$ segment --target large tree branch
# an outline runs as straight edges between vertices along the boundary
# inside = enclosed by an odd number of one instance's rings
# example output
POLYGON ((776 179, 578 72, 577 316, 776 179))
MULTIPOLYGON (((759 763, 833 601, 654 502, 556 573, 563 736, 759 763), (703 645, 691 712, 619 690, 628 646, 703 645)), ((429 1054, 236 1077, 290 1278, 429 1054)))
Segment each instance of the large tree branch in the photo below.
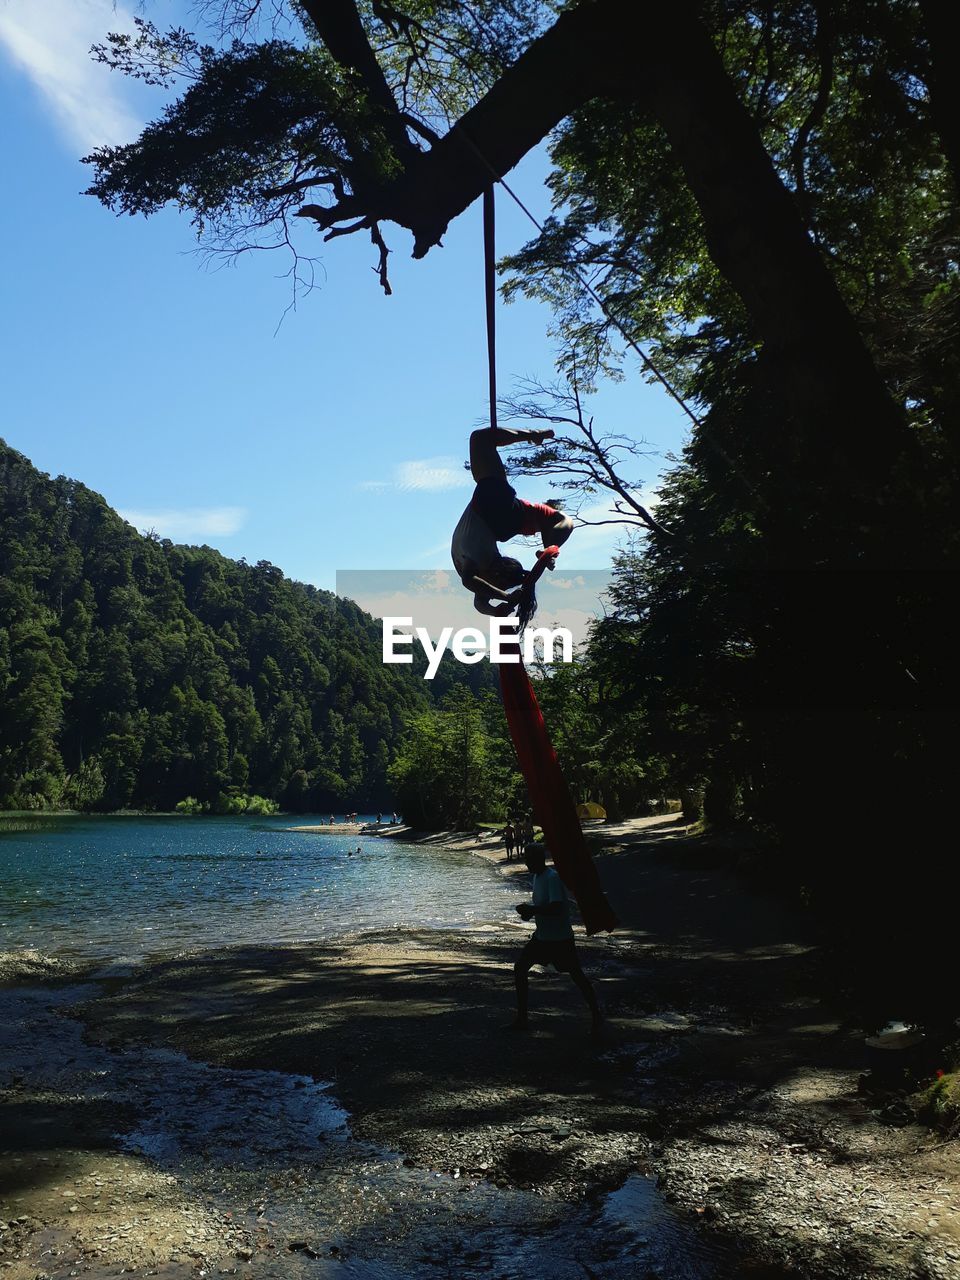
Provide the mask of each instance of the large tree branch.
MULTIPOLYGON (((627 7, 624 0, 596 0, 567 11, 508 68, 489 91, 429 152, 421 153, 412 147, 402 176, 365 199, 367 210, 379 220, 394 221, 414 232, 414 257, 422 257, 440 241, 449 223, 465 210, 497 176, 504 176, 564 118, 610 83, 606 64, 617 52, 608 39, 627 7)), ((338 207, 302 209, 303 216, 314 216, 327 228, 339 220, 338 207)), ((356 201, 346 201, 342 217, 356 217, 356 201)), ((321 7, 320 0, 313 0, 308 9, 321 7)))
POLYGON ((301 0, 303 10, 311 20, 331 56, 363 85, 371 101, 380 109, 384 128, 399 157, 403 159, 414 150, 397 104, 366 35, 354 0, 301 0))

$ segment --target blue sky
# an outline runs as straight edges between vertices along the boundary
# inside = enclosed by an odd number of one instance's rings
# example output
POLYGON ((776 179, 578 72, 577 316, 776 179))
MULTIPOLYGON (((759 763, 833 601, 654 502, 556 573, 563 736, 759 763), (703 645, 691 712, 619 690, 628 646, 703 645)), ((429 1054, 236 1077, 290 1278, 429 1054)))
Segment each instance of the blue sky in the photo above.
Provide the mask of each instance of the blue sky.
MULTIPOLYGON (((118 219, 81 191, 90 178, 78 159, 99 142, 130 141, 140 123, 159 113, 162 97, 91 63, 86 52, 93 39, 128 25, 136 4, 97 0, 0 0, 0 110, 6 123, 6 197, 0 208, 6 266, 0 305, 3 378, 1 435, 43 470, 81 479, 137 524, 179 541, 209 543, 231 556, 271 560, 291 576, 332 589, 338 569, 448 568, 449 535, 471 490, 462 465, 469 430, 485 413, 486 378, 479 208, 474 206, 451 226, 443 248, 414 263, 407 232, 386 224, 394 297, 381 295, 368 242, 351 236, 326 246, 305 226, 300 239, 303 253, 320 253, 319 286, 284 317, 292 294, 282 254, 246 255, 236 267, 212 270, 200 259, 188 219, 171 210, 150 219, 118 219)), ((633 371, 624 384, 602 388, 592 407, 603 427, 642 439, 660 456, 683 445, 685 421, 667 397, 633 371)), ((499 377, 505 389, 514 377, 552 378, 554 355, 547 308, 520 301, 499 311, 499 377)), ((618 533, 608 527, 579 531, 563 551, 566 569, 601 569, 607 564, 618 533)), ((538 151, 511 173, 510 182, 538 217, 548 212, 545 156, 538 151)), ((498 199, 498 251, 506 252, 529 240, 533 228, 503 194, 498 199)), ((161 25, 188 20, 187 4, 155 0, 142 10, 161 25)), ((545 484, 529 481, 518 486, 521 496, 543 500, 545 484)), ((650 487, 666 463, 653 456, 643 482, 650 487)))

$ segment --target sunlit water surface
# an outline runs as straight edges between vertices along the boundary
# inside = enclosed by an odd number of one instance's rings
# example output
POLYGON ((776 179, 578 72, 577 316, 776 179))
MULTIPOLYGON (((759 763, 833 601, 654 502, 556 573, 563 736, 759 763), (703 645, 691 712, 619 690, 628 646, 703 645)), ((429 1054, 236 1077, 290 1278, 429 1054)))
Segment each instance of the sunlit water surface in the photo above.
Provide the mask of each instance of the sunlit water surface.
POLYGON ((363 930, 390 927, 460 928, 485 921, 510 919, 516 895, 490 865, 475 857, 380 838, 291 831, 288 826, 322 822, 320 818, 111 817, 11 818, 0 822, 0 951, 30 948, 61 957, 117 961, 234 944, 274 944, 326 939, 363 930))

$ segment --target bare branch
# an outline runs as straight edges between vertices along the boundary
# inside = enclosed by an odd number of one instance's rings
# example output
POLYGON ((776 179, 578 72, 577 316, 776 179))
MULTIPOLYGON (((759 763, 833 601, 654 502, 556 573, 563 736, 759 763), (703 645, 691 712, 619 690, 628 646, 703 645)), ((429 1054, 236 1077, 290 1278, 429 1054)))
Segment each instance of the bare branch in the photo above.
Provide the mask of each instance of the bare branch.
POLYGON ((587 519, 577 515, 578 524, 591 527, 609 525, 617 525, 649 530, 650 526, 639 518, 632 518, 625 515, 610 519, 587 519))
POLYGON ((344 226, 332 228, 323 238, 326 243, 338 237, 350 234, 370 226, 370 222, 369 218, 362 218, 353 223, 344 226))
POLYGON ((798 129, 791 151, 791 165, 794 177, 797 199, 805 222, 811 226, 810 205, 806 184, 806 150, 812 133, 822 120, 830 102, 834 66, 832 17, 829 5, 821 2, 815 5, 817 22, 815 42, 819 60, 819 76, 816 96, 809 112, 798 129))
POLYGON ((352 195, 346 195, 332 206, 324 206, 309 204, 301 206, 295 213, 296 217, 313 219, 317 224, 319 228, 325 230, 339 222, 359 216, 368 216, 364 209, 361 201, 352 195))
POLYGON ((370 227, 371 241, 379 250, 380 258, 377 270, 381 286, 384 292, 388 296, 392 295, 392 291, 387 272, 387 261, 389 250, 382 237, 378 223, 374 221, 370 227))
POLYGON ((402 118, 407 126, 417 133, 426 141, 433 145, 437 143, 440 139, 440 135, 423 122, 407 111, 402 112, 402 118))
POLYGON ((545 386, 535 380, 526 380, 520 384, 526 394, 517 399, 501 398, 498 407, 503 418, 528 418, 576 427, 580 438, 561 437, 538 449, 520 465, 525 472, 540 475, 561 475, 573 478, 567 487, 586 493, 604 490, 615 496, 611 508, 618 513, 615 519, 596 521, 579 518, 583 524, 606 523, 643 527, 667 540, 673 538, 633 494, 640 488, 639 482, 623 480, 615 465, 621 457, 638 457, 640 452, 635 441, 619 435, 597 436, 593 418, 585 415, 579 384, 574 373, 566 385, 545 386))
POLYGON ((252 29, 265 26, 271 33, 290 25, 292 18, 281 0, 202 0, 195 0, 194 9, 199 16, 211 21, 222 39, 232 35, 246 36, 252 29))
POLYGON ((288 182, 275 187, 266 187, 259 192, 263 199, 271 199, 296 194, 301 191, 317 186, 326 185, 331 187, 342 198, 343 193, 342 180, 338 173, 315 174, 288 182))

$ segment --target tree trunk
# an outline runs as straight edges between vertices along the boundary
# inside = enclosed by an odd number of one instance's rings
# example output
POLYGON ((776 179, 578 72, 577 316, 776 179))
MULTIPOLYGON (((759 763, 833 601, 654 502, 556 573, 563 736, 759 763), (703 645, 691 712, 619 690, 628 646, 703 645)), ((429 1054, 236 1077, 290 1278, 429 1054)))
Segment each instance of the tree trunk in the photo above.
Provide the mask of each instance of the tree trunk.
MULTIPOLYGON (((646 95, 674 150, 701 211, 711 258, 742 300, 763 346, 768 368, 783 383, 783 402, 791 408, 789 429, 803 436, 803 451, 827 475, 841 469, 843 485, 873 503, 911 439, 827 267, 804 227, 796 202, 775 171, 756 126, 740 99, 710 36, 685 5, 675 3, 645 17, 645 28, 656 36, 642 50, 640 68, 646 95)), ((786 423, 771 424, 771 429, 787 433, 786 423)))
POLYGON ((736 820, 738 792, 737 780, 731 772, 717 766, 712 773, 704 791, 703 804, 703 818, 710 827, 724 828, 732 826, 736 820))
POLYGON ((682 808, 682 814, 685 822, 699 822, 703 816, 703 790, 688 786, 682 786, 679 790, 679 796, 682 808))
POLYGON ((920 0, 919 5, 929 46, 931 70, 928 83, 936 128, 956 186, 960 192, 960 80, 957 67, 957 50, 960 39, 960 24, 955 4, 946 3, 942 0, 920 0))

